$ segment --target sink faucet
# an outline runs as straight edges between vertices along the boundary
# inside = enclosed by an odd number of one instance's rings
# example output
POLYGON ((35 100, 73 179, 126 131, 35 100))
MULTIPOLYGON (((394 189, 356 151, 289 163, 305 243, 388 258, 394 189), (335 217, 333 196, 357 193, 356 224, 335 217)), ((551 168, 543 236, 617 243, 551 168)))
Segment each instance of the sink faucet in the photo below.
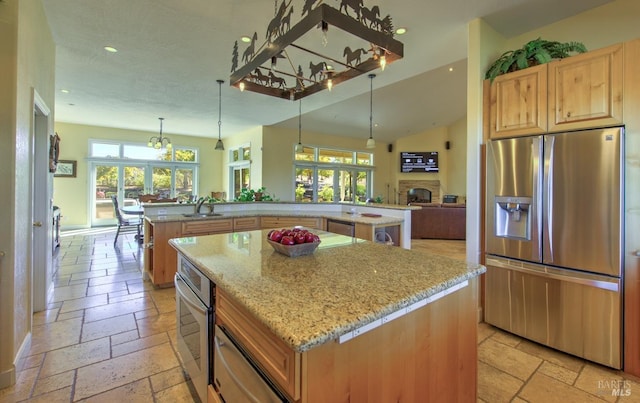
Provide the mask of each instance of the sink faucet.
MULTIPOLYGON (((202 197, 200 198, 199 198, 195 206, 195 214, 201 214, 200 211, 204 203, 207 199, 208 198, 202 197)), ((207 207, 208 207, 210 215, 212 212, 213 214, 213 206, 209 204, 207 207)))
POLYGON ((197 202, 195 206, 195 212, 196 214, 200 214, 200 210, 205 201, 205 199, 204 197, 200 197, 197 201, 197 202))

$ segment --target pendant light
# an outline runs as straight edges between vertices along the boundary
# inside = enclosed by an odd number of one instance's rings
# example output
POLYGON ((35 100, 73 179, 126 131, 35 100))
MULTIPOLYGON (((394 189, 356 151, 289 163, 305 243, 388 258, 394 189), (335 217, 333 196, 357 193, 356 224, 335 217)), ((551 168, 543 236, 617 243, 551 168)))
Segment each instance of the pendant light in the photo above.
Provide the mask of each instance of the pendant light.
POLYGON ((159 116, 160 124, 160 129, 159 136, 152 136, 149 140, 147 146, 157 149, 161 149, 166 147, 169 152, 172 148, 171 140, 167 137, 162 135, 163 122, 164 118, 159 116))
POLYGON ((222 125, 221 118, 221 86, 224 81, 218 78, 217 82, 219 86, 219 110, 218 131, 218 138, 217 142, 215 146, 215 150, 223 151, 224 147, 223 143, 221 139, 221 123, 222 125))
POLYGON ((366 143, 366 148, 371 149, 375 148, 375 141, 372 136, 373 123, 372 110, 372 106, 373 80, 376 76, 375 74, 369 74, 368 76, 370 79, 370 128, 369 132, 370 135, 366 143))
POLYGON ((299 111, 298 138, 298 144, 296 144, 295 148, 295 152, 298 153, 302 153, 304 149, 302 144, 301 143, 301 105, 302 99, 300 99, 299 102, 299 111))

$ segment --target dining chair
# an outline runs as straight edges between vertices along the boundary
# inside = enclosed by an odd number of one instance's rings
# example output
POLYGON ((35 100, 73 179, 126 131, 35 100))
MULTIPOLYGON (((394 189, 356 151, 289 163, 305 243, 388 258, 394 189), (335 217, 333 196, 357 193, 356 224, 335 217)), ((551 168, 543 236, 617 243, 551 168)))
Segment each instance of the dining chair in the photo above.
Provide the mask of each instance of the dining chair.
POLYGON ((118 221, 117 226, 117 230, 116 235, 114 241, 114 246, 115 246, 119 235, 121 231, 136 230, 137 234, 136 239, 140 240, 141 234, 142 220, 139 216, 134 216, 126 215, 121 212, 117 198, 115 195, 111 197, 113 204, 116 217, 118 221))

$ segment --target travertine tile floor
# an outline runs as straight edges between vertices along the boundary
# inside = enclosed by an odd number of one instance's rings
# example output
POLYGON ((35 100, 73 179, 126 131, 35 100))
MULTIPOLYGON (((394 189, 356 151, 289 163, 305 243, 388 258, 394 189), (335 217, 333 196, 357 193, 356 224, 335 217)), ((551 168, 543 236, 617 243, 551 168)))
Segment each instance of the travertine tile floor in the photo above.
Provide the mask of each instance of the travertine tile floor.
MULTIPOLYGON (((175 301, 173 289, 155 289, 141 278, 142 250, 130 234, 119 237, 117 249, 113 245, 114 229, 92 230, 88 234, 64 232, 61 247, 55 258, 57 270, 54 295, 46 311, 35 314, 31 347, 24 360, 18 364, 17 385, 0 390, 0 402, 115 402, 198 402, 195 391, 183 372, 175 348, 175 301)), ((640 401, 640 385, 622 374, 546 348, 504 332, 482 323, 478 331, 478 397, 480 402, 588 402, 592 401, 627 402, 640 401), (611 396, 614 389, 629 395, 622 397, 611 396)), ((464 242, 413 240, 413 249, 464 258, 464 242)))

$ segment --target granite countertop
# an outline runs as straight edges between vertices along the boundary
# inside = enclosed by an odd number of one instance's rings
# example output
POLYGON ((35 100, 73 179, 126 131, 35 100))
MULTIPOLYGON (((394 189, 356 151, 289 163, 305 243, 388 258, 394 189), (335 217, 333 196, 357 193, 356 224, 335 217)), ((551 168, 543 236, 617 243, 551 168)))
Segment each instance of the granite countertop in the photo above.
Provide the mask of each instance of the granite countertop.
POLYGON ((289 210, 261 210, 257 211, 253 210, 251 211, 244 211, 224 212, 219 215, 202 217, 188 217, 182 214, 145 215, 145 219, 153 224, 165 222, 188 221, 216 220, 243 217, 266 216, 305 217, 318 217, 330 219, 335 219, 343 221, 373 225, 395 224, 402 223, 404 220, 398 217, 384 216, 374 217, 363 215, 360 213, 354 214, 343 212, 319 211, 289 210))
POLYGON ((335 339, 394 312, 483 273, 486 269, 480 265, 366 241, 322 231, 313 231, 320 235, 322 242, 313 255, 291 258, 275 252, 266 241, 267 230, 171 239, 170 244, 186 257, 219 287, 241 304, 294 350, 301 352, 335 339))

